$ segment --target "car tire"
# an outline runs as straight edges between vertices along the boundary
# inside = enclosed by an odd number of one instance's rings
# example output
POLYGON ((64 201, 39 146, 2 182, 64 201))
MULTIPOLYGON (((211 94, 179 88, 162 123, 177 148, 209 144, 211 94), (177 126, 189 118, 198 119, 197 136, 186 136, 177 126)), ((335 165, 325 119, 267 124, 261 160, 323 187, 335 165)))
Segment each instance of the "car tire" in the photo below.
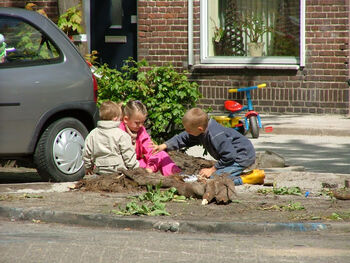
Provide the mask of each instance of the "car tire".
POLYGON ((82 157, 82 153, 85 139, 88 134, 88 130, 79 120, 72 118, 64 118, 56 121, 49 125, 45 131, 44 131, 39 140, 34 155, 34 162, 40 176, 45 180, 61 182, 75 181, 81 179, 84 175, 84 169, 82 157))

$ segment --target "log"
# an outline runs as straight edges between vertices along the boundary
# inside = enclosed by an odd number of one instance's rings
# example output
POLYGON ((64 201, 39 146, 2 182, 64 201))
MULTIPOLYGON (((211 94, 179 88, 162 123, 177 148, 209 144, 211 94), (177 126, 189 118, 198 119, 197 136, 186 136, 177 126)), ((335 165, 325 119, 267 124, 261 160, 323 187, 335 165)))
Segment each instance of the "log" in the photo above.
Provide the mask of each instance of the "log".
POLYGON ((136 168, 138 169, 130 170, 122 169, 120 170, 124 175, 133 180, 138 184, 142 186, 152 185, 155 186, 161 184, 161 187, 167 188, 171 187, 175 187, 180 195, 182 195, 188 198, 191 197, 200 198, 203 196, 205 189, 205 184, 197 182, 188 183, 183 181, 182 177, 178 175, 174 175, 165 177, 158 173, 154 173, 150 174, 146 172, 144 168, 136 168))
POLYGON ((231 179, 226 176, 229 174, 224 174, 220 175, 214 175, 214 179, 209 179, 206 184, 206 190, 203 196, 203 199, 206 199, 209 203, 213 201, 215 199, 217 204, 226 204, 232 201, 233 201, 236 196, 235 187, 234 183, 231 179))
POLYGON ((230 202, 234 199, 236 195, 234 182, 229 178, 228 179, 228 174, 219 175, 215 175, 213 179, 208 179, 205 183, 201 182, 184 182, 182 176, 176 175, 169 176, 165 177, 158 173, 149 174, 142 168, 138 168, 133 170, 126 170, 124 169, 120 170, 125 176, 135 181, 137 184, 142 186, 151 185, 155 186, 161 184, 161 187, 167 188, 171 187, 175 187, 180 195, 182 195, 188 198, 190 197, 206 199, 209 203, 215 200, 219 204, 226 204, 230 202))

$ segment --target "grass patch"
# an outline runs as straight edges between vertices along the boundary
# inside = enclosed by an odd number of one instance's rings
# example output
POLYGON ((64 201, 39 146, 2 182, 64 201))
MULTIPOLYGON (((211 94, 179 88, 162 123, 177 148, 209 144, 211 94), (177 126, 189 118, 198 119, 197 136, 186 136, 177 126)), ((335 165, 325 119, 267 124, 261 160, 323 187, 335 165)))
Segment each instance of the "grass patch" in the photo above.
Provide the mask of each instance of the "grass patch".
POLYGON ((273 189, 269 188, 258 189, 258 191, 257 192, 265 195, 269 194, 282 195, 294 195, 301 196, 302 194, 301 189, 298 187, 281 187, 277 188, 274 183, 273 189))
POLYGON ((339 213, 333 212, 330 216, 326 217, 326 219, 331 220, 349 220, 350 218, 350 212, 337 212, 339 213))
POLYGON ((274 205, 269 207, 261 208, 259 209, 264 210, 281 211, 294 211, 303 210, 306 208, 299 202, 291 202, 287 205, 274 205))
POLYGON ((170 213, 166 211, 166 207, 165 203, 170 201, 179 202, 186 202, 186 197, 184 196, 176 195, 177 191, 176 188, 172 187, 170 189, 163 191, 160 190, 161 185, 154 186, 147 185, 147 192, 141 195, 133 197, 134 200, 126 204, 125 208, 119 207, 119 210, 111 210, 112 213, 119 215, 141 215, 156 216, 165 215, 169 217, 170 213))

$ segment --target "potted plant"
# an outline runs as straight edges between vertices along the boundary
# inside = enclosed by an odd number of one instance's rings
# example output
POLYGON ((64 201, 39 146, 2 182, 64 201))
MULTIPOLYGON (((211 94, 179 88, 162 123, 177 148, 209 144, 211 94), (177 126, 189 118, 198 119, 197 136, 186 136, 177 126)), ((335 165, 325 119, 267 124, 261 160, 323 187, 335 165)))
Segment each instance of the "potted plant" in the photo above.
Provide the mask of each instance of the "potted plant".
POLYGON ((58 20, 58 27, 64 32, 72 39, 72 36, 75 35, 79 34, 83 32, 82 23, 82 16, 81 5, 79 4, 77 5, 72 7, 68 9, 65 13, 61 14, 58 20))
POLYGON ((214 33, 214 37, 213 35, 212 40, 214 47, 214 55, 217 56, 240 56, 244 54, 243 47, 241 31, 238 29, 233 27, 227 26, 224 27, 220 26, 220 27, 215 25, 213 33, 214 33))
POLYGON ((213 38, 214 48, 214 55, 223 55, 224 51, 224 41, 225 31, 223 27, 221 27, 215 26, 214 34, 213 38))
POLYGON ((238 20, 239 26, 249 39, 251 43, 248 43, 248 49, 249 55, 254 57, 257 56, 262 56, 264 46, 264 42, 261 42, 262 40, 263 35, 269 32, 273 32, 273 27, 269 26, 266 25, 264 20, 261 16, 252 14, 251 16, 247 15, 241 16, 238 20))

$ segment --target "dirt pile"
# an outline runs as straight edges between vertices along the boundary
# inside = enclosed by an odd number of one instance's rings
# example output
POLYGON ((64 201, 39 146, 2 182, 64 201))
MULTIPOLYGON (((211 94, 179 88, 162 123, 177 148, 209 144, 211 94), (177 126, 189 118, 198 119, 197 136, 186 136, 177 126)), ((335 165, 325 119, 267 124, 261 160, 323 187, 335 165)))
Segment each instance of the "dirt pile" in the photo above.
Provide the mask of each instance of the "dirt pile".
MULTIPOLYGON (((165 188, 174 187, 177 189, 179 194, 188 197, 192 197, 201 198, 205 196, 209 202, 215 200, 219 203, 227 203, 232 200, 235 195, 234 185, 232 181, 228 183, 228 179, 221 176, 216 176, 216 178, 208 181, 207 185, 205 181, 189 182, 184 182, 184 176, 176 175, 165 177, 158 173, 149 174, 142 168, 131 170, 123 170, 120 174, 106 175, 102 175, 92 179, 85 179, 81 180, 77 183, 75 188, 84 191, 130 193, 139 192, 145 189, 145 186, 150 185, 160 185, 165 188)), ((203 158, 190 156, 180 151, 174 151, 169 153, 173 160, 181 169, 184 175, 189 175, 198 174, 199 170, 203 168, 208 168, 213 166, 214 162, 203 158)))
POLYGON ((131 193, 139 192, 145 189, 144 187, 139 185, 134 181, 119 174, 113 174, 111 175, 100 175, 99 177, 90 179, 82 179, 76 184, 75 189, 78 189, 84 191, 99 192, 131 193))
MULTIPOLYGON (((137 192, 144 189, 147 184, 156 184, 162 181, 162 187, 169 187, 177 181, 183 182, 181 178, 177 177, 163 177, 160 173, 148 174, 144 169, 140 168, 134 170, 124 171, 128 176, 122 176, 122 174, 102 175, 96 178, 86 180, 82 179, 77 183, 76 188, 83 191, 104 192, 117 192, 121 193, 130 192, 137 192)), ((169 153, 174 162, 180 167, 184 174, 190 175, 194 174, 198 174, 199 170, 203 168, 210 167, 214 164, 214 161, 207 160, 203 158, 191 156, 179 151, 174 151, 169 153)))
MULTIPOLYGON (((218 203, 225 204, 233 200, 235 196, 235 190, 234 183, 224 175, 220 176, 215 176, 215 178, 207 181, 201 180, 194 182, 184 182, 184 176, 178 175, 165 177, 158 173, 149 174, 142 168, 131 170, 123 170, 120 174, 108 175, 102 175, 93 179, 85 179, 81 180, 76 184, 76 188, 83 191, 104 192, 132 193, 144 190, 146 185, 156 185, 161 184, 163 188, 174 187, 177 189, 179 194, 187 197, 204 198, 210 202, 215 201, 218 203)), ((183 174, 188 175, 198 174, 202 168, 208 168, 213 166, 215 161, 209 160, 199 157, 194 157, 186 154, 180 151, 172 151, 169 154, 174 162, 181 168, 183 174)), ((274 168, 278 165, 284 165, 284 159, 269 152, 264 155, 258 155, 257 161, 254 167, 262 166, 267 167, 269 159, 273 161, 271 164, 274 168)))

